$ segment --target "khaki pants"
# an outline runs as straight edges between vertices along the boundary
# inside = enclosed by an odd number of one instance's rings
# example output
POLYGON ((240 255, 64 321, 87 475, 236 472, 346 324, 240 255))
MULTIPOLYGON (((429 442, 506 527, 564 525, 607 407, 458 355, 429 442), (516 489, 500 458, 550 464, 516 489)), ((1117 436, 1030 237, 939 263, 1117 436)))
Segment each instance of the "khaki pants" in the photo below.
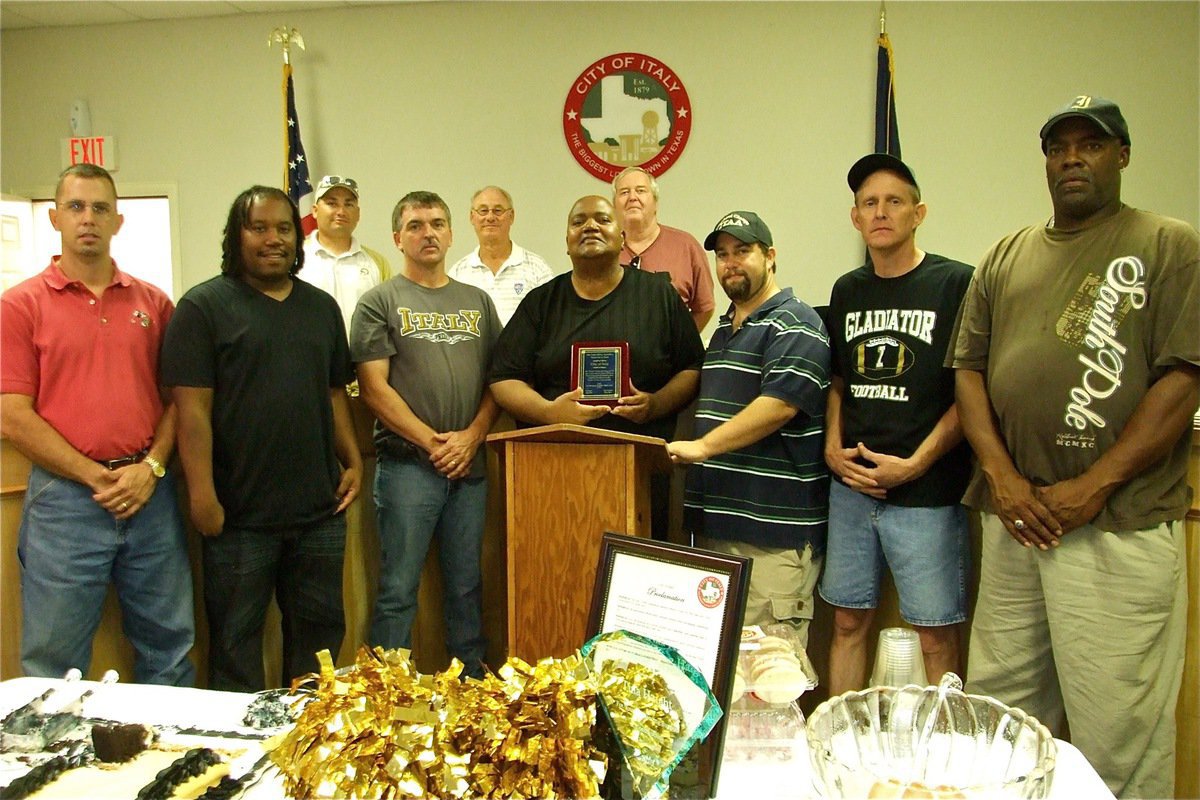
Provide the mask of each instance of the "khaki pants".
POLYGON ((819 576, 822 558, 813 556, 812 545, 806 545, 803 549, 758 547, 749 543, 696 536, 696 547, 752 559, 751 577, 743 625, 764 625, 782 622, 794 626, 803 646, 807 647, 809 626, 813 617, 813 594, 819 576))
POLYGON ((1085 755, 1113 793, 1122 798, 1168 798, 1173 796, 1176 730, 1175 713, 1182 675, 1186 629, 1186 572, 1183 522, 1166 523, 1148 530, 1114 533, 1087 526, 1067 534, 1059 547, 1045 552, 1017 544, 994 514, 982 514, 983 548, 980 589, 970 643, 967 688, 969 692, 989 695, 1032 714, 1058 735, 1065 715, 1069 722, 1072 741, 1085 755))

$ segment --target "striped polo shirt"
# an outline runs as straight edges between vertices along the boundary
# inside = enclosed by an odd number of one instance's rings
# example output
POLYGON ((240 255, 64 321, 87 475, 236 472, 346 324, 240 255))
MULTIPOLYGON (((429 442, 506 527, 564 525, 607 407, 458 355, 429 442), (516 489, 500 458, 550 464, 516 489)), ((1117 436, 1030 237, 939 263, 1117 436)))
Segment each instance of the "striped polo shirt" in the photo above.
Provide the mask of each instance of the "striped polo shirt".
POLYGON ((747 317, 735 333, 732 327, 732 311, 723 316, 706 352, 695 420, 695 436, 699 438, 735 415, 760 395, 775 397, 799 408, 795 416, 777 431, 748 446, 688 467, 685 496, 685 522, 691 530, 713 538, 740 541, 763 547, 799 548, 810 542, 817 553, 823 551, 827 525, 829 474, 824 459, 824 415, 830 368, 829 338, 821 319, 811 307, 796 298, 790 288, 778 292, 747 317))

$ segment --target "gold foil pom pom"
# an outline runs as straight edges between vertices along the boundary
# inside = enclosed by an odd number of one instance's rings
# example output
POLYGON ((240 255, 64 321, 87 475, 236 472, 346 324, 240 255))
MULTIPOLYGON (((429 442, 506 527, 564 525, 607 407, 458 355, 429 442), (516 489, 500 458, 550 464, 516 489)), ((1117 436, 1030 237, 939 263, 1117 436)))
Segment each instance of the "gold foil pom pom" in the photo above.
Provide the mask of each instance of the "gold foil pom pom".
POLYGON ((595 798, 606 765, 604 756, 592 745, 591 734, 596 712, 596 685, 576 655, 563 660, 546 659, 533 666, 515 658, 481 680, 460 680, 462 665, 455 660, 449 669, 433 677, 418 674, 407 650, 360 649, 354 666, 338 675, 327 652, 318 655, 320 671, 296 684, 311 691, 295 725, 270 756, 285 776, 285 790, 294 797, 445 798, 595 798))

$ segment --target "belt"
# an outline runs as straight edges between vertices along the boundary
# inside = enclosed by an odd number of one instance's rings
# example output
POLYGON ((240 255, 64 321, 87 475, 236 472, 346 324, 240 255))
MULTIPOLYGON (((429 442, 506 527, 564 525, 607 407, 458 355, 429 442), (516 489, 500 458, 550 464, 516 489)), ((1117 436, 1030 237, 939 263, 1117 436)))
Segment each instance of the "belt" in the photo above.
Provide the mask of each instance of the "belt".
POLYGON ((95 459, 98 463, 110 470, 114 470, 121 467, 134 464, 141 462, 148 452, 148 448, 134 454, 113 459, 106 460, 100 459, 95 459))
POLYGON ((398 436, 390 436, 375 443, 378 453, 399 460, 417 459, 423 452, 419 447, 398 436))

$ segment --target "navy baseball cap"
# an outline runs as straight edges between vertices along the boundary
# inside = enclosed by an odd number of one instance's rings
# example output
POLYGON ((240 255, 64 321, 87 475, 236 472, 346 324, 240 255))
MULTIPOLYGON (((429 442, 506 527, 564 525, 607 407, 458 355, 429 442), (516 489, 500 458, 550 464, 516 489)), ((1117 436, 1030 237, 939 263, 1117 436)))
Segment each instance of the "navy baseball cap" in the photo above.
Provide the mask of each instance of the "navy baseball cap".
POLYGON ((715 250, 716 241, 720 233, 727 233, 746 244, 761 243, 768 247, 774 246, 770 230, 757 214, 747 211, 733 211, 723 216, 716 224, 713 231, 704 239, 704 249, 711 251, 715 250))
POLYGON ((1090 120, 1110 136, 1118 138, 1124 145, 1132 145, 1127 124, 1116 102, 1098 96, 1080 95, 1050 117, 1040 130, 1040 136, 1043 152, 1046 152, 1046 141, 1054 126, 1062 120, 1073 117, 1082 117, 1090 120))
POLYGON ((861 158, 851 167, 847 175, 847 182, 852 191, 856 193, 867 178, 876 172, 882 170, 893 172, 916 188, 920 189, 913 172, 906 164, 897 157, 884 153, 872 153, 861 158))

